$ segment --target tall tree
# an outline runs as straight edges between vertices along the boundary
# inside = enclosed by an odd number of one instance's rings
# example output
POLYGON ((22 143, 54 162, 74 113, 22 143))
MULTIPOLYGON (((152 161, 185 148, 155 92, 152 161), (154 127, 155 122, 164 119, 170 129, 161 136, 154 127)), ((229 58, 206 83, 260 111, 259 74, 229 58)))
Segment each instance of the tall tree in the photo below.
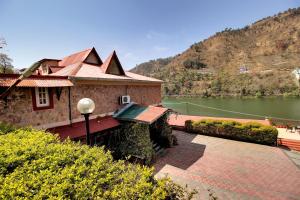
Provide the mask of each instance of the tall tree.
POLYGON ((12 62, 12 59, 5 53, 5 49, 7 45, 7 44, 4 38, 0 38, 0 73, 14 73, 12 62))

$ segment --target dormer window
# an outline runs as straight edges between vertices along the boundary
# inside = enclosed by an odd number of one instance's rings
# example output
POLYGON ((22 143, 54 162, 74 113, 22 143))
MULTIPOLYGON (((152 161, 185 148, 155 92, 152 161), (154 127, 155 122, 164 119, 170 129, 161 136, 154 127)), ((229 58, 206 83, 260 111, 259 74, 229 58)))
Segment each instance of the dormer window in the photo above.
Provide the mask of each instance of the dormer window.
POLYGON ((48 75, 49 73, 49 69, 47 65, 42 65, 41 69, 42 67, 42 75, 48 75))
POLYGON ((49 109, 53 108, 53 98, 52 93, 50 89, 51 88, 39 87, 38 88, 34 88, 32 92, 33 92, 33 98, 32 96, 33 102, 33 109, 36 110, 49 109))

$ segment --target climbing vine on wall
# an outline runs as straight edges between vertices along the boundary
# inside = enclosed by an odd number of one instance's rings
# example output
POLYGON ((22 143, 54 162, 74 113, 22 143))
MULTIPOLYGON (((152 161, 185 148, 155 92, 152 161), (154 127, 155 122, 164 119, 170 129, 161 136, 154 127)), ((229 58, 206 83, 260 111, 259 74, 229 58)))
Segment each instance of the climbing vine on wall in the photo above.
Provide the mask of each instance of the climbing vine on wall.
POLYGON ((152 139, 160 144, 161 146, 166 147, 170 147, 176 143, 176 139, 175 136, 172 135, 172 130, 168 123, 169 112, 167 112, 155 122, 154 123, 150 125, 150 130, 152 139))
POLYGON ((152 146, 152 143, 150 137, 149 125, 141 123, 128 122, 123 124, 121 128, 113 133, 110 139, 108 147, 113 151, 113 153, 119 157, 124 158, 128 156, 133 156, 144 160, 146 164, 150 164, 154 153, 152 146))

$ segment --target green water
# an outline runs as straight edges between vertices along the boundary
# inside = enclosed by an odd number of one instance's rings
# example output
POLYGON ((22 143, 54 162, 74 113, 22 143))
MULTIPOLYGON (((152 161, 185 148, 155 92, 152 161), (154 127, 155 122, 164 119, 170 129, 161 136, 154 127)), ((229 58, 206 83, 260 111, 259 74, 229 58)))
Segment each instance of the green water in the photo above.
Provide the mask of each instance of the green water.
POLYGON ((300 98, 284 98, 280 97, 274 98, 256 98, 250 99, 230 98, 218 99, 194 98, 185 98, 181 97, 174 98, 168 97, 163 100, 163 105, 176 111, 182 114, 207 116, 220 117, 244 118, 259 119, 264 119, 264 116, 270 118, 275 117, 280 118, 284 118, 296 120, 300 120, 300 98), (220 109, 225 110, 236 112, 246 113, 250 115, 247 115, 218 110, 215 109, 220 109), (185 103, 178 104, 182 102, 191 102, 189 103, 200 105, 201 107, 185 103))

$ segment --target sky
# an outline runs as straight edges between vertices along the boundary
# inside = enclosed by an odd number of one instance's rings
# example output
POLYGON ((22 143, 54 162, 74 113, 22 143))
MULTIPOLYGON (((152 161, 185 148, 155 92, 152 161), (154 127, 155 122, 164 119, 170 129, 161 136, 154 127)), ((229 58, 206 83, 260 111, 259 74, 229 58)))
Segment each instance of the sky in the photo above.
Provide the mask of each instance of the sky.
POLYGON ((13 60, 13 65, 17 68, 29 67, 32 63, 43 58, 61 58, 75 52, 90 48, 94 46, 103 61, 115 49, 124 68, 128 70, 140 63, 159 58, 173 56, 184 51, 194 43, 207 38, 217 32, 229 28, 240 28, 250 24, 262 18, 273 15, 291 8, 300 7, 300 0, 80 0, 0 0, 0 37, 6 38, 7 46, 5 51, 13 60))

